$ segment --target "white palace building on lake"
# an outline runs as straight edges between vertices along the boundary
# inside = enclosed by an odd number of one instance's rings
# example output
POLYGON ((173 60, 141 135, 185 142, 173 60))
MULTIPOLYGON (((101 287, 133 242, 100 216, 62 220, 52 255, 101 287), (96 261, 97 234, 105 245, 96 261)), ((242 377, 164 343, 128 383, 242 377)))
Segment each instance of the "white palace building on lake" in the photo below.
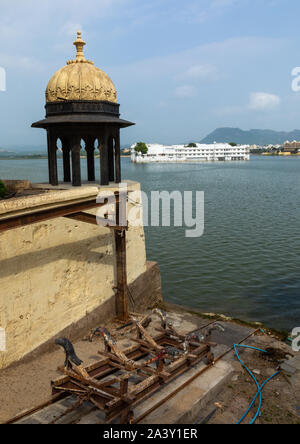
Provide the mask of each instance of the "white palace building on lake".
POLYGON ((156 144, 147 144, 148 150, 147 154, 143 154, 135 151, 136 144, 132 145, 131 150, 131 161, 137 163, 164 162, 209 161, 246 161, 250 160, 250 146, 246 145, 232 146, 226 143, 216 143, 212 144, 195 144, 195 147, 190 147, 182 145, 177 145, 167 146, 156 144))

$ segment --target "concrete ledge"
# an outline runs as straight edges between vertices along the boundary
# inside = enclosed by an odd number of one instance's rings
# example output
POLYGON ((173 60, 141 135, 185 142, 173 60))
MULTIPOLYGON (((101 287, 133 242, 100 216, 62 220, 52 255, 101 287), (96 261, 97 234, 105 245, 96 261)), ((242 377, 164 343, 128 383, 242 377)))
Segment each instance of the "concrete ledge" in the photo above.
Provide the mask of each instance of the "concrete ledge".
MULTIPOLYGON (((198 420, 201 411, 211 399, 216 399, 216 397, 224 385, 228 383, 232 376, 234 371, 233 367, 227 362, 219 360, 216 365, 205 372, 177 394, 147 416, 141 423, 144 424, 192 424, 198 420)), ((143 403, 142 408, 138 407, 134 410, 137 417, 153 405, 169 394, 199 371, 205 365, 201 363, 179 377, 174 381, 143 403)))
POLYGON ((30 181, 28 180, 5 180, 1 181, 3 182, 9 192, 18 192, 30 189, 31 185, 30 181))
MULTIPOLYGON (((36 191, 41 190, 40 194, 29 196, 22 196, 0 201, 0 218, 4 218, 19 215, 30 213, 33 211, 44 210, 57 207, 64 204, 78 203, 97 196, 101 190, 108 190, 112 192, 119 191, 119 187, 115 183, 105 186, 101 186, 95 183, 87 183, 79 187, 73 187, 69 184, 61 184, 57 186, 52 186, 48 184, 31 184, 31 188, 36 191)), ((29 183, 24 183, 27 181, 14 181, 13 188, 22 190, 29 187, 29 183)), ((135 191, 136 189, 137 182, 129 180, 126 181, 128 192, 135 191)))

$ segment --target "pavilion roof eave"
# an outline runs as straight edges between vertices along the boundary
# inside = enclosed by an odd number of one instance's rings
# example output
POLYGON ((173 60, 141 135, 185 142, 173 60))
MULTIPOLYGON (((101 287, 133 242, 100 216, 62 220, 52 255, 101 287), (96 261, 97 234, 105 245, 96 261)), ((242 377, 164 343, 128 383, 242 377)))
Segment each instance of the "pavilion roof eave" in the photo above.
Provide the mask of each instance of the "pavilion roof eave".
POLYGON ((31 125, 34 128, 47 128, 53 125, 64 124, 107 124, 115 124, 121 128, 124 128, 135 125, 135 123, 125 120, 121 119, 117 117, 108 115, 90 114, 70 114, 68 115, 59 115, 46 117, 45 119, 36 122, 31 125))

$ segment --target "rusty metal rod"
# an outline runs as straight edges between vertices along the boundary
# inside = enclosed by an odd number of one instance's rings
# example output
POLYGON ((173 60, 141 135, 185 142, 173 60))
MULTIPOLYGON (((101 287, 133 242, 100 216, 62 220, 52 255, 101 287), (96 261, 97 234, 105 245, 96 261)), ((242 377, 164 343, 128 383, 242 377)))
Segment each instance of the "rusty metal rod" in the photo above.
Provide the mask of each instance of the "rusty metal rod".
POLYGON ((53 397, 52 398, 37 406, 23 412, 10 419, 9 420, 2 423, 3 425, 6 424, 12 424, 24 418, 25 417, 42 410, 43 409, 65 397, 62 393, 58 393, 60 394, 53 395, 53 397))
MULTIPOLYGON (((98 207, 104 206, 106 202, 101 203, 97 203, 95 198, 71 204, 60 206, 56 208, 34 210, 30 213, 22 215, 8 217, 4 219, 0 219, 0 232, 33 224, 60 217, 65 217, 69 215, 98 207)), ((116 199, 116 204, 120 203, 118 196, 116 199)))

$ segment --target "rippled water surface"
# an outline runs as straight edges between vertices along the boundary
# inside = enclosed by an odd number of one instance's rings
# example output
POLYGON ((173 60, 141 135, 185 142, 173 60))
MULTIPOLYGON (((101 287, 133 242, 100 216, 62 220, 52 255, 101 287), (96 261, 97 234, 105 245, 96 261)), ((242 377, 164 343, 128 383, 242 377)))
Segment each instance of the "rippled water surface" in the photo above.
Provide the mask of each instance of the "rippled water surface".
MULTIPOLYGON (((253 156, 250 162, 193 164, 153 164, 139 165, 131 164, 129 159, 123 159, 123 177, 141 182, 143 191, 160 190, 197 190, 205 192, 205 234, 199 238, 185 238, 185 228, 145 228, 148 260, 157 260, 161 268, 164 298, 169 301, 194 307, 206 312, 217 312, 252 321, 262 321, 270 326, 290 330, 300 324, 300 158, 268 158, 253 156)), ((35 181, 47 181, 47 160, 0 161, 0 178, 28 178, 35 181)))

